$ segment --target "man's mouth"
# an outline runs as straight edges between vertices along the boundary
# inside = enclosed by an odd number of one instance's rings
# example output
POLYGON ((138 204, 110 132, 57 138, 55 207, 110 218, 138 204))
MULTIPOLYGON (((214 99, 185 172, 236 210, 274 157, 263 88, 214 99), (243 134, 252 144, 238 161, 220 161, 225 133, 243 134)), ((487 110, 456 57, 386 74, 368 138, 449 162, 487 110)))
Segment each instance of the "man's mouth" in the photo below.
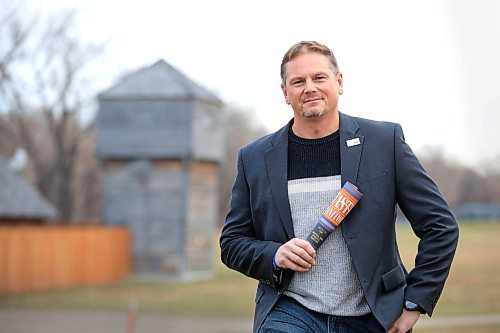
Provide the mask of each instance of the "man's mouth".
POLYGON ((323 100, 319 97, 315 97, 317 98, 312 98, 304 100, 304 103, 315 102, 315 101, 319 101, 323 100))

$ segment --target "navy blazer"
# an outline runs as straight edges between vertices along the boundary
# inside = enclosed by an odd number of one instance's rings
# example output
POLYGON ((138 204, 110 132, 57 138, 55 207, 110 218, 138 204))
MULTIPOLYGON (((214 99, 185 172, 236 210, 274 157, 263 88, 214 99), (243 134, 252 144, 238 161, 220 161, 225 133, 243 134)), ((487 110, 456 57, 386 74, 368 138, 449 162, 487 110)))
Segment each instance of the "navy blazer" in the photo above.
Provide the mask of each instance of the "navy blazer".
MULTIPOLYGON (((401 314, 405 298, 416 302, 431 316, 447 278, 458 241, 458 225, 447 203, 406 142, 400 124, 372 121, 340 113, 340 144, 342 185, 348 181, 358 186, 363 196, 343 222, 342 233, 350 253, 367 302, 376 319, 387 330, 401 314), (397 247, 395 227, 396 209, 397 204, 410 222, 414 232, 420 240, 414 269, 408 274, 401 260, 397 247), (360 144, 349 147, 345 141, 358 138, 360 144)), ((233 186, 230 206, 220 239, 222 261, 229 267, 260 281, 257 289, 255 303, 254 332, 258 331, 267 314, 288 286, 293 274, 292 270, 285 270, 280 285, 276 284, 273 274, 273 257, 280 245, 294 237, 294 233, 288 197, 287 176, 288 136, 291 122, 279 131, 259 139, 241 149, 238 156, 237 175, 233 186)))

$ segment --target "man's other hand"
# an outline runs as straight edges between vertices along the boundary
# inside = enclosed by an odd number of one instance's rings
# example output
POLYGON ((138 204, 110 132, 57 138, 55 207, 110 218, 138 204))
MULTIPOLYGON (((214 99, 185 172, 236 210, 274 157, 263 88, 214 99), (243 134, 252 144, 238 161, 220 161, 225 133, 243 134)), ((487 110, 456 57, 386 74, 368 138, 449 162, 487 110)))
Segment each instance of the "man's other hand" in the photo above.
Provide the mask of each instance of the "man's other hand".
POLYGON ((403 309, 403 313, 401 315, 394 323, 390 328, 387 333, 403 333, 408 331, 413 328, 413 327, 419 318, 420 316, 420 312, 416 311, 409 311, 405 309, 403 309))

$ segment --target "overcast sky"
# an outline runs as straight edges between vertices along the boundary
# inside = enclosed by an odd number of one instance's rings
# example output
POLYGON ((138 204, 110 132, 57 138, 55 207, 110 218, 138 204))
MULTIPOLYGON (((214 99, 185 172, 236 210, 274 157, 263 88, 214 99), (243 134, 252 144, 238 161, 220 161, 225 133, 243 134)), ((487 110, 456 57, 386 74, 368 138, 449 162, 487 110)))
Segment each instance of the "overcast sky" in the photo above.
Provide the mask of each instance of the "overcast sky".
POLYGON ((292 112, 284 102, 280 87, 279 67, 283 53, 294 43, 301 40, 317 40, 326 44, 334 51, 344 76, 344 93, 340 102, 340 111, 353 115, 402 123, 408 143, 419 153, 426 146, 443 147, 449 157, 468 163, 500 156, 500 65, 500 0, 346 1, 203 1, 187 0, 177 1, 31 0, 31 7, 57 13, 62 9, 77 8, 82 40, 98 42, 110 41, 100 64, 99 84, 106 89, 120 73, 150 65, 162 58, 217 95, 225 102, 249 110, 270 130, 277 130, 292 117, 292 112))

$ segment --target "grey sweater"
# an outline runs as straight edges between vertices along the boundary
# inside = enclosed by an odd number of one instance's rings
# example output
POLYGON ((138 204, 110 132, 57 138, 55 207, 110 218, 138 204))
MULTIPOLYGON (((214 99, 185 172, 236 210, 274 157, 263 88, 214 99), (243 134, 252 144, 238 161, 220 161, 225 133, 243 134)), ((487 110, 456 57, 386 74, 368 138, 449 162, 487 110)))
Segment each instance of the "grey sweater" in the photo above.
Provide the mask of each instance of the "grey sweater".
MULTIPOLYGON (((341 227, 335 230, 326 240, 318 250, 316 260, 316 265, 307 272, 296 272, 285 294, 293 298, 309 309, 325 314, 341 316, 359 316, 370 312, 348 250, 342 235, 341 227)), ((341 186, 341 176, 337 175, 328 177, 308 178, 289 180, 288 185, 289 199, 295 236, 304 239, 316 224, 320 216, 338 192, 341 186)))

